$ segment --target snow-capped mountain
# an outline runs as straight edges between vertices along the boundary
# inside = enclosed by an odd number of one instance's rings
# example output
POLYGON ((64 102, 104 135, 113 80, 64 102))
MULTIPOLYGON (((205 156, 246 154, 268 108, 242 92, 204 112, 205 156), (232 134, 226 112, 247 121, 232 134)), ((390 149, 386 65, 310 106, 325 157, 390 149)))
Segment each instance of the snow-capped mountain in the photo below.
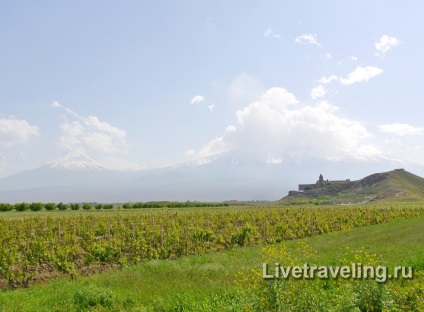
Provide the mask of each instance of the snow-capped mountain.
MULTIPOLYGON (((102 198, 102 194, 115 194, 130 184, 130 181, 134 179, 134 172, 122 172, 111 169, 82 152, 75 151, 57 158, 38 168, 26 171, 0 179, 0 202, 4 201, 9 202, 32 201, 64 201, 68 202, 75 201, 91 201, 91 198, 98 200, 102 198)), ((105 201, 109 201, 111 196, 105 201)))
POLYGON ((99 162, 91 158, 85 154, 77 151, 72 152, 62 156, 55 159, 51 162, 46 165, 48 168, 57 169, 71 170, 78 171, 88 171, 92 170, 97 171, 101 171, 108 170, 108 168, 99 162))

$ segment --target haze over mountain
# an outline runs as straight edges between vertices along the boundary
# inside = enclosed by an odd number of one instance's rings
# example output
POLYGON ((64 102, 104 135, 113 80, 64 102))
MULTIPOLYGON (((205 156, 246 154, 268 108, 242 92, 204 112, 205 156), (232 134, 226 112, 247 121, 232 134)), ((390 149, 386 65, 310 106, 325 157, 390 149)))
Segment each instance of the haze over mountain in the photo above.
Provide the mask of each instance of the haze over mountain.
POLYGON ((234 163, 231 158, 222 157, 204 164, 189 163, 153 169, 131 170, 114 170, 80 152, 72 152, 56 159, 44 166, 0 179, 0 201, 15 202, 28 201, 83 202, 81 201, 114 202, 167 200, 174 201, 198 200, 203 201, 244 200, 277 200, 298 184, 307 181, 315 180, 319 173, 323 172, 328 176, 340 178, 358 178, 359 174, 367 174, 380 167, 395 167, 399 163, 371 163, 367 166, 355 167, 354 163, 329 162, 323 167, 321 161, 270 165, 262 162, 248 161, 234 163), (356 167, 356 175, 351 174, 356 167))

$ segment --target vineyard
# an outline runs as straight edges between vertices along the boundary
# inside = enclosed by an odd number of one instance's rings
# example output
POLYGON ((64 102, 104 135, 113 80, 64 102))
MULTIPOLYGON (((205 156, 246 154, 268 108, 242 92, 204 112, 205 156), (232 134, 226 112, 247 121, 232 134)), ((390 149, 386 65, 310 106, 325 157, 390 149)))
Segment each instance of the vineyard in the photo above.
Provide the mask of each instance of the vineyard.
POLYGON ((420 205, 410 205, 325 207, 305 206, 292 208, 263 206, 244 210, 234 210, 230 207, 222 210, 175 210, 166 212, 127 214, 125 210, 114 210, 113 215, 101 215, 97 216, 80 214, 66 217, 38 216, 34 212, 33 217, 11 220, 0 218, 0 284, 4 287, 27 286, 33 281, 65 274, 73 278, 82 273, 95 270, 107 266, 125 266, 151 259, 166 259, 217 251, 247 245, 272 243, 325 233, 387 222, 396 218, 411 218, 424 215, 424 207, 420 205))

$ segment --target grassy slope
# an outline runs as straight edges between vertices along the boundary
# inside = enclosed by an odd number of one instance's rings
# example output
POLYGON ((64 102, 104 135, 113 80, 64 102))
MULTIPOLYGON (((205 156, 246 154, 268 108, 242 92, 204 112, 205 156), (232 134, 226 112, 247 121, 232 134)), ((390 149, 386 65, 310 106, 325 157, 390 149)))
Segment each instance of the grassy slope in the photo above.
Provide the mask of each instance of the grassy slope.
POLYGON ((402 171, 398 172, 389 172, 389 185, 388 187, 393 189, 397 191, 398 197, 402 198, 402 199, 406 198, 410 198, 414 200, 422 200, 424 197, 424 179, 418 176, 406 171, 402 171))
MULTIPOLYGON (((398 202, 409 202, 424 201, 424 179, 409 172, 405 171, 392 171, 387 173, 387 178, 373 185, 364 187, 364 192, 368 198, 375 198, 371 201, 398 202)), ((346 193, 354 194, 355 190, 350 190, 351 191, 346 193)))
MULTIPOLYGON (((261 246, 256 246, 236 249, 229 251, 199 256, 194 256, 173 260, 150 261, 136 266, 113 272, 107 272, 87 277, 81 277, 75 281, 63 279, 44 284, 35 285, 28 289, 0 292, 0 310, 9 311, 61 311, 79 309, 75 304, 75 294, 81 293, 88 296, 100 297, 103 291, 107 294, 111 294, 116 310, 143 311, 145 307, 160 306, 178 295, 191 296, 207 296, 233 287, 232 281, 238 271, 261 268, 261 246)), ((303 258, 305 262, 314 263, 321 265, 336 265, 348 246, 351 250, 363 247, 367 252, 379 254, 387 265, 412 265, 418 270, 424 271, 424 216, 410 220, 397 220, 388 224, 378 225, 301 239, 319 253, 311 258, 303 258)), ((297 241, 284 242, 290 251, 294 252, 297 241)), ((297 256, 302 259, 302 254, 297 256)))

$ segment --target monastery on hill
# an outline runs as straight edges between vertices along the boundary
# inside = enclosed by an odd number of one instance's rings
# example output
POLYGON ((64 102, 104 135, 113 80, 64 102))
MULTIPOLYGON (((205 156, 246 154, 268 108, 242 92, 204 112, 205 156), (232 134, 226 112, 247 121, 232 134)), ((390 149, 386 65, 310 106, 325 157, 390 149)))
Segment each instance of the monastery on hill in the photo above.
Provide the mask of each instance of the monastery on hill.
POLYGON ((342 180, 327 180, 325 181, 322 174, 320 174, 318 180, 313 184, 298 184, 298 191, 289 191, 288 195, 307 194, 323 194, 332 193, 339 190, 347 188, 352 185, 353 182, 350 181, 350 179, 342 180))
MULTIPOLYGON (((359 189, 363 187, 372 185, 386 178, 388 172, 385 173, 376 173, 368 176, 360 180, 356 181, 351 181, 350 179, 342 180, 324 180, 323 176, 324 175, 320 174, 318 180, 313 184, 298 184, 298 191, 289 191, 288 196, 297 195, 305 195, 314 197, 317 195, 335 195, 344 190, 354 187, 359 189)), ((406 171, 402 168, 398 169, 394 169, 393 172, 402 172, 406 171)))

